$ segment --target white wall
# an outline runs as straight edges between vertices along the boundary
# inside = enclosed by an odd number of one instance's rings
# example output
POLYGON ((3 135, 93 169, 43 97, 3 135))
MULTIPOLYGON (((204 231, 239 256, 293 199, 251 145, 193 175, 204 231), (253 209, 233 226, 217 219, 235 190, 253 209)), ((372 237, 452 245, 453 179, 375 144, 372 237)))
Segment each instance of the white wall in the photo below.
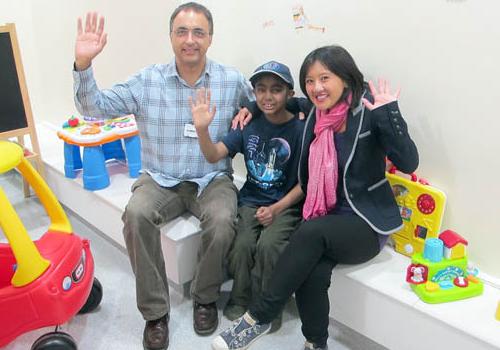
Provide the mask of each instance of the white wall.
MULTIPOLYGON (((414 139, 419 147, 421 158, 418 174, 446 192, 449 198, 443 227, 456 230, 470 241, 469 257, 485 272, 500 278, 500 267, 497 256, 500 245, 500 210, 497 200, 500 196, 497 175, 500 171, 500 138, 494 133, 500 125, 496 106, 500 98, 500 90, 495 85, 500 75, 500 25, 497 19, 500 12, 500 2, 493 0, 392 0, 304 1, 303 6, 311 24, 326 27, 325 33, 306 29, 296 31, 292 16, 296 0, 208 1, 203 1, 212 11, 215 21, 215 36, 209 56, 224 63, 236 66, 247 76, 259 64, 270 59, 277 59, 289 64, 297 80, 301 61, 311 49, 329 43, 338 43, 350 50, 367 78, 386 77, 403 88, 400 103, 414 139)), ((168 22, 171 11, 181 2, 153 0, 145 2, 62 0, 31 1, 27 0, 1 0, 0 5, 0 22, 16 22, 35 119, 60 123, 75 111, 72 99, 72 67, 76 17, 94 9, 104 14, 107 20, 108 45, 94 63, 97 78, 102 88, 125 78, 147 64, 172 60, 168 34, 168 22)), ((238 172, 242 173, 244 168, 239 161, 238 172)))

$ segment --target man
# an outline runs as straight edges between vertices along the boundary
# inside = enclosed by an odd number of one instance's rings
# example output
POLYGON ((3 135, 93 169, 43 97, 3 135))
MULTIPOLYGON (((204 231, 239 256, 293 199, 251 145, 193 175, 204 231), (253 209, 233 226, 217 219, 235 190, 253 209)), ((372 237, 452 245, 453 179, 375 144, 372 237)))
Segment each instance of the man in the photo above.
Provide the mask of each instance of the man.
POLYGON ((204 6, 191 2, 179 6, 173 13, 170 20, 170 38, 175 57, 170 63, 148 66, 125 82, 114 86, 108 90, 99 90, 94 79, 91 65, 92 61, 102 50, 106 43, 103 18, 98 18, 97 13, 87 14, 84 29, 79 18, 75 52, 74 82, 76 107, 82 115, 113 117, 131 113, 135 114, 142 141, 142 156, 144 172, 132 187, 132 196, 123 215, 125 241, 136 280, 137 306, 146 321, 143 338, 144 349, 152 350, 168 348, 169 292, 160 239, 160 228, 167 222, 188 211, 200 219, 202 239, 197 268, 191 287, 193 302, 194 331, 203 335, 213 333, 218 325, 216 302, 223 279, 223 265, 234 236, 237 190, 232 182, 230 159, 226 158, 213 164, 207 162, 199 148, 187 97, 195 95, 197 89, 206 88, 212 90, 212 98, 219 108, 210 130, 218 141, 228 132, 232 117, 240 105, 253 98, 250 85, 238 71, 221 65, 208 59, 206 53, 211 44, 213 32, 212 15, 204 6))

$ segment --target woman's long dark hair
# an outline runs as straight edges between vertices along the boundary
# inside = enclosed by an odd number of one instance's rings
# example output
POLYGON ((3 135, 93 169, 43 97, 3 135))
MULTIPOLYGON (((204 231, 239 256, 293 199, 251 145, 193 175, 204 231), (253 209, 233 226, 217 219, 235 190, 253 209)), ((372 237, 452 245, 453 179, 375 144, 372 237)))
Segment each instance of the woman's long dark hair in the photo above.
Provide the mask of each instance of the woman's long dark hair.
POLYGON ((318 48, 307 55, 302 64, 299 75, 300 87, 303 93, 308 97, 305 85, 305 79, 310 67, 317 61, 319 62, 345 82, 347 87, 341 97, 342 100, 347 97, 349 92, 352 92, 352 97, 351 108, 357 107, 364 91, 364 80, 363 75, 358 68, 354 60, 347 50, 340 46, 336 45, 331 45, 318 48))

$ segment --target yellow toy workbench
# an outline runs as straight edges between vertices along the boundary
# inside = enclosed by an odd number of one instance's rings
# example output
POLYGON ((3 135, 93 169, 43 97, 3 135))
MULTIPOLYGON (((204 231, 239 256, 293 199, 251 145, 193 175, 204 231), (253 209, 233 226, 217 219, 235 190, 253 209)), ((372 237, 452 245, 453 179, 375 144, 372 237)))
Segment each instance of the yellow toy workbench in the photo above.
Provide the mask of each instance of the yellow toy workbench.
POLYGON ((395 168, 392 168, 385 174, 392 188, 403 222, 403 228, 399 231, 393 234, 392 238, 395 244, 395 250, 400 253, 409 256, 415 253, 423 251, 426 238, 434 238, 438 236, 440 230, 444 212, 446 200, 445 194, 422 179, 418 179, 415 174, 411 174, 411 179, 395 174, 395 168))

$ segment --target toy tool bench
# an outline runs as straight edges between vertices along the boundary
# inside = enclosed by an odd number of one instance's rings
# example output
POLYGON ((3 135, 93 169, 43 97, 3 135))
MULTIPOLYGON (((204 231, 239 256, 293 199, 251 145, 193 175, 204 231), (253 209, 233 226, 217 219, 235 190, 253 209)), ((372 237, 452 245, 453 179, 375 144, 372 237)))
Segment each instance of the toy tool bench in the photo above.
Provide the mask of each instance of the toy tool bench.
POLYGON ((392 188, 403 222, 403 228, 392 235, 396 251, 407 256, 411 256, 415 253, 423 251, 426 238, 436 238, 439 234, 445 209, 446 197, 444 193, 438 189, 430 185, 426 180, 417 177, 415 173, 410 174, 410 179, 396 174, 396 168, 393 167, 385 174, 392 188))
POLYGON ((69 178, 76 178, 76 170, 83 169, 83 184, 85 189, 92 191, 102 189, 108 186, 110 182, 108 173, 106 169, 105 161, 109 159, 126 160, 130 177, 134 178, 138 177, 141 167, 140 144, 137 126, 133 115, 111 119, 93 119, 87 118, 83 120, 73 117, 68 120, 57 133, 59 138, 64 140, 64 150, 65 176, 69 178), (83 162, 80 154, 80 147, 84 147, 83 154, 83 162), (122 140, 125 147, 123 149, 122 140))

